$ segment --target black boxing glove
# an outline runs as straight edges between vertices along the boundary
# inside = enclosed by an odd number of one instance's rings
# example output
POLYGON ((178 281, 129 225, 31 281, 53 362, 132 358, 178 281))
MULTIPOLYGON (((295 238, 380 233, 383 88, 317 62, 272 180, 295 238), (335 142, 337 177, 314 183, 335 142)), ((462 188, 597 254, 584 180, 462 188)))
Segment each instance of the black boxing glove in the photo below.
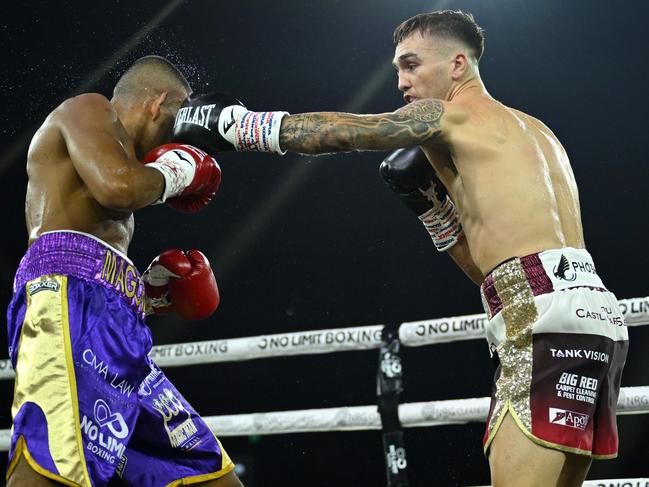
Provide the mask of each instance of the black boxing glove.
POLYGON ((208 93, 206 94, 190 95, 179 110, 174 125, 173 141, 194 145, 209 153, 227 150, 271 152, 280 154, 284 154, 279 145, 279 135, 282 117, 288 112, 250 112, 238 99, 219 93, 208 93))
POLYGON ((451 248, 456 243, 463 232, 455 206, 426 156, 419 147, 399 149, 391 153, 380 165, 380 173, 392 191, 396 193, 407 207, 417 215, 428 231, 438 251, 445 251, 451 248))
MULTIPOLYGON (((238 106, 245 108, 240 100, 228 95, 214 92, 205 94, 192 94, 183 103, 176 116, 173 131, 173 141, 175 142, 193 145, 208 153, 214 153, 221 151, 234 150, 234 146, 220 135, 218 127, 221 112, 227 107, 238 106)), ((226 123, 225 119, 220 123, 226 123)))

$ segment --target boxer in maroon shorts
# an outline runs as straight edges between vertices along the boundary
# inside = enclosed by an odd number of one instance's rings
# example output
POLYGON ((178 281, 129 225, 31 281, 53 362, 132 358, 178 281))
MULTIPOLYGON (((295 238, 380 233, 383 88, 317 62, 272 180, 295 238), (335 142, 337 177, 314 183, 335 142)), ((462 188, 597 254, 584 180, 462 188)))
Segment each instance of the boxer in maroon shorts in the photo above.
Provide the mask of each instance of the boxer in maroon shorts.
POLYGON ((282 154, 289 152, 312 154, 357 150, 399 150, 385 159, 379 170, 389 185, 421 220, 438 250, 446 252, 483 291, 491 318, 487 328, 491 348, 501 359, 485 443, 494 486, 581 486, 593 459, 616 456, 615 404, 627 348, 627 331, 614 296, 603 285, 585 248, 577 186, 566 151, 552 131, 536 118, 500 103, 487 92, 478 68, 484 48, 484 34, 471 15, 460 11, 439 11, 413 16, 394 30, 395 55, 393 63, 406 106, 392 112, 370 115, 330 112, 294 114, 250 111, 236 100, 218 95, 192 96, 181 109, 175 125, 175 138, 204 148, 251 150, 282 154))
POLYGON ((484 442, 485 452, 489 448, 508 412, 523 433, 536 444, 562 451, 603 459, 617 457, 618 439, 615 414, 622 372, 628 348, 628 333, 616 297, 605 288, 586 249, 561 248, 514 258, 498 266, 488 274, 480 289, 489 320, 486 326, 487 340, 498 364, 484 442))

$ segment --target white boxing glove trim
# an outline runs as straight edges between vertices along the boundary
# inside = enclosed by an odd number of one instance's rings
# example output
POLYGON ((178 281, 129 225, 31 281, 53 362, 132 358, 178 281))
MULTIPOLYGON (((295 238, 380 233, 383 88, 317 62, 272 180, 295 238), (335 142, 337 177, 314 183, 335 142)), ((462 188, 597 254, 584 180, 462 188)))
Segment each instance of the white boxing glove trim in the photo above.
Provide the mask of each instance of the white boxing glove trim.
POLYGON ((181 276, 171 272, 168 268, 161 264, 155 264, 146 271, 143 276, 143 280, 148 284, 154 287, 160 287, 168 284, 171 277, 172 278, 180 278, 181 276))
POLYGON ((184 150, 178 149, 173 149, 163 154, 154 162, 146 165, 161 172, 165 181, 165 187, 161 196, 154 204, 164 203, 167 199, 180 195, 191 183, 194 177, 196 168, 196 164, 192 155, 184 150))
POLYGON ((219 133, 239 151, 251 151, 273 153, 283 155, 287 152, 282 150, 279 141, 282 118, 289 113, 281 111, 259 112, 250 111, 239 105, 233 105, 223 109, 220 116, 223 122, 219 122, 219 133))
POLYGON ((432 208, 418 217, 422 222, 432 239, 435 246, 438 251, 442 252, 447 250, 457 243, 463 231, 456 208, 452 200, 447 197, 445 202, 439 207, 432 208))

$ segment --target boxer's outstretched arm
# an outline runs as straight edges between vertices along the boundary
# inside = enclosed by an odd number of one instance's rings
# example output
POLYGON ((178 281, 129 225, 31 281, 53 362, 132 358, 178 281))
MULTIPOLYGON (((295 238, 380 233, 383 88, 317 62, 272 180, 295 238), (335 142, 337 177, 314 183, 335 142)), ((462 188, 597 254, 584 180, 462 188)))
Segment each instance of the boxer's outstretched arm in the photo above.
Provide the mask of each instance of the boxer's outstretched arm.
POLYGON ((283 111, 267 111, 259 112, 248 110, 240 101, 216 92, 189 97, 184 103, 180 110, 174 126, 174 141, 195 145, 208 152, 226 150, 251 151, 284 154, 288 151, 296 153, 313 154, 359 150, 390 150, 418 145, 434 139, 444 144, 455 128, 469 118, 464 104, 433 99, 417 100, 391 113, 364 115, 336 112, 314 112, 291 115, 283 111))
POLYGON ((283 117, 279 138, 281 148, 287 151, 308 154, 358 150, 389 150, 416 145, 437 137, 454 122, 459 120, 458 114, 449 113, 448 104, 436 99, 428 99, 416 101, 391 113, 371 115, 362 115, 334 112, 319 112, 290 115, 283 117))

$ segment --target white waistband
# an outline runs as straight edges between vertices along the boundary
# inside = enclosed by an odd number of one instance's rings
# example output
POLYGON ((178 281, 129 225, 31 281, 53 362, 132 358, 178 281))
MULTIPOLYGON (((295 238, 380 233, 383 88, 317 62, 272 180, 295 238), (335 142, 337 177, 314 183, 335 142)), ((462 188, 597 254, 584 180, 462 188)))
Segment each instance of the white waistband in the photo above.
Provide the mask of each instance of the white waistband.
POLYGON ((598 275, 594 264, 592 258, 586 249, 578 249, 570 247, 547 250, 539 253, 538 255, 546 273, 552 282, 554 290, 559 290, 577 286, 586 286, 606 289, 602 281, 598 275))

